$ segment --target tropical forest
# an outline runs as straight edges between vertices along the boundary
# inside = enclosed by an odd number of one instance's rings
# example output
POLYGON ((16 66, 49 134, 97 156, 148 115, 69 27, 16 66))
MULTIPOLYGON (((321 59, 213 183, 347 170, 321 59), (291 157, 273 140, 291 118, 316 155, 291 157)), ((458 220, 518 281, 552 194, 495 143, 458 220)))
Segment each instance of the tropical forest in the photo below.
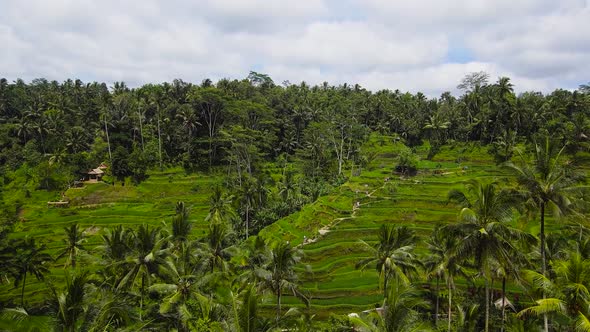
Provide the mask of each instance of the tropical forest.
POLYGON ((590 87, 584 84, 575 90, 515 93, 510 77, 493 78, 485 72, 468 73, 458 82, 459 96, 446 92, 437 97, 394 90, 371 91, 357 85, 275 83, 269 75, 252 71, 246 78, 190 83, 180 80, 129 88, 123 81, 110 84, 77 80, 0 80, 0 331, 537 331, 590 331, 590 193, 586 176, 590 166, 590 87))

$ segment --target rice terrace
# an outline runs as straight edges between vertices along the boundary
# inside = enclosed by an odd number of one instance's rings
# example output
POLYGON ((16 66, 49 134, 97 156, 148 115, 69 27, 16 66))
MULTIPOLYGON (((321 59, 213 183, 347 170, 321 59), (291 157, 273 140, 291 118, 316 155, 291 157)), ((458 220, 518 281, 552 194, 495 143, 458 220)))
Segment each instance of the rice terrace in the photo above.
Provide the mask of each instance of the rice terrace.
POLYGON ((329 2, 196 1, 100 3, 9 1, 0 5, 0 37, 9 52, 0 55, 0 331, 367 331, 590 331, 590 84, 587 63, 576 61, 589 55, 579 31, 588 31, 590 4, 575 1, 559 3, 431 1, 401 2, 329 2))

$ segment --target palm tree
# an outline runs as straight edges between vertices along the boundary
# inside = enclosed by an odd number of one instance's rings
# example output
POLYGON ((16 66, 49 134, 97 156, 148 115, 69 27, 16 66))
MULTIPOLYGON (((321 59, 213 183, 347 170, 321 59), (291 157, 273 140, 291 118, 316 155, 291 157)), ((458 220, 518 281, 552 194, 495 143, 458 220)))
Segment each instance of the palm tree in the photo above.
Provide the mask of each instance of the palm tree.
POLYGON ((151 283, 152 276, 157 275, 162 273, 162 268, 168 265, 165 259, 168 254, 169 248, 167 248, 168 239, 161 236, 160 228, 151 228, 145 225, 141 225, 133 238, 133 251, 125 263, 128 271, 118 284, 117 289, 127 289, 135 287, 139 284, 140 300, 140 310, 139 319, 142 320, 142 314, 145 291, 151 283))
POLYGON ((554 280, 552 280, 538 272, 529 270, 523 271, 524 276, 534 290, 539 290, 542 294, 543 298, 536 301, 536 305, 527 308, 518 313, 519 316, 532 315, 539 315, 555 314, 563 317, 564 315, 570 319, 567 324, 571 325, 575 323, 584 325, 584 322, 590 314, 590 259, 584 259, 579 252, 569 252, 568 258, 554 262, 554 269, 556 276, 554 280), (547 294, 551 297, 546 298, 547 294))
POLYGON ((40 281, 44 280, 44 275, 50 271, 45 263, 52 261, 52 259, 49 254, 43 252, 46 248, 45 244, 38 246, 33 238, 26 237, 18 246, 11 264, 10 269, 15 279, 14 282, 15 287, 18 287, 20 283, 22 283, 21 294, 21 307, 24 307, 24 292, 27 278, 27 274, 32 274, 40 281))
POLYGON ((560 159, 564 150, 565 146, 558 151, 548 136, 546 136, 542 145, 535 143, 535 153, 532 165, 527 163, 524 157, 521 154, 521 165, 516 165, 511 162, 506 163, 505 166, 512 171, 521 190, 521 194, 536 206, 540 212, 540 250, 542 262, 541 270, 544 275, 546 271, 546 267, 545 214, 545 210, 550 207, 556 215, 562 215, 570 211, 572 207, 572 201, 573 195, 582 190, 577 181, 580 179, 573 175, 573 170, 569 169, 567 164, 562 164, 560 159))
POLYGON ((387 295, 383 303, 382 307, 371 312, 368 316, 361 318, 351 318, 352 322, 359 331, 367 331, 376 332, 385 331, 389 332, 422 331, 431 331, 429 324, 420 317, 418 310, 427 308, 428 304, 424 299, 422 292, 417 289, 414 285, 405 283, 399 279, 392 279, 387 295))
POLYGON ((225 272, 229 270, 228 262, 234 253, 235 247, 230 245, 230 241, 233 234, 226 223, 213 223, 209 225, 209 233, 203 240, 204 242, 200 244, 199 254, 201 257, 204 269, 213 273, 216 269, 220 272, 225 272))
POLYGON ((190 215, 190 209, 186 207, 184 202, 180 201, 176 203, 176 213, 172 221, 172 238, 177 242, 186 242, 191 231, 192 227, 192 223, 189 219, 190 215))
POLYGON ((79 224, 75 223, 66 228, 65 226, 64 230, 67 238, 65 240, 66 246, 58 255, 56 259, 57 260, 63 257, 66 257, 64 268, 70 265, 74 268, 76 267, 76 260, 78 255, 82 252, 86 250, 83 244, 86 240, 86 234, 80 229, 79 224))
POLYGON ((268 272, 265 282, 267 289, 271 290, 276 296, 277 301, 276 314, 276 322, 278 323, 281 316, 281 298, 285 290, 291 291, 293 295, 302 299, 307 303, 307 298, 301 292, 298 287, 297 282, 298 278, 294 270, 295 265, 301 260, 302 250, 291 247, 290 242, 279 242, 270 250, 270 261, 266 268, 268 272))
POLYGON ((110 112, 106 106, 102 109, 102 111, 100 117, 102 118, 104 126, 106 138, 107 140, 107 144, 109 156, 109 160, 112 164, 112 155, 108 127, 110 126, 112 127, 111 117, 110 112))
POLYGON ((73 276, 66 275, 66 284, 64 292, 58 293, 56 289, 50 287, 53 296, 52 300, 55 310, 57 324, 60 330, 65 331, 73 332, 78 330, 78 322, 86 309, 85 302, 87 294, 86 287, 89 281, 89 273, 85 271, 73 276))
POLYGON ((127 255, 131 250, 132 243, 131 232, 121 225, 118 225, 112 228, 106 228, 104 233, 101 237, 103 241, 103 245, 99 247, 104 251, 104 257, 110 261, 114 263, 122 261, 127 255))
MULTIPOLYGON (((520 165, 516 165, 511 162, 505 164, 506 168, 516 176, 516 180, 520 188, 520 193, 539 210, 540 216, 540 239, 541 273, 545 276, 547 267, 546 250, 545 217, 545 210, 548 208, 553 210, 554 214, 560 216, 572 210, 572 199, 574 195, 582 189, 578 184, 578 179, 568 165, 561 162, 561 157, 564 150, 565 146, 557 151, 556 146, 547 135, 542 144, 534 143, 535 151, 532 164, 527 163, 525 158, 521 155, 521 161, 520 165)), ((544 315, 544 331, 548 332, 548 321, 546 315, 544 315)))
POLYGON ((387 296, 387 284, 390 278, 400 279, 404 284, 410 284, 408 274, 417 272, 419 262, 413 252, 417 238, 414 231, 406 226, 393 226, 383 224, 379 230, 379 242, 372 246, 361 240, 360 242, 366 250, 373 255, 360 261, 356 264, 356 268, 363 270, 370 265, 374 265, 378 273, 383 284, 383 288, 384 296, 387 296))
POLYGON ((253 208, 255 208, 258 202, 257 199, 256 185, 253 178, 248 177, 243 183, 240 192, 240 204, 243 210, 244 208, 245 222, 245 238, 248 239, 249 235, 249 231, 250 213, 253 208))
POLYGON ((167 261, 166 282, 154 284, 147 289, 152 293, 158 294, 162 297, 160 302, 159 313, 164 316, 170 318, 176 323, 177 327, 180 331, 190 331, 189 322, 195 319, 195 312, 198 306, 194 303, 205 303, 210 300, 200 292, 200 287, 206 283, 208 278, 199 276, 194 274, 189 267, 182 264, 176 264, 170 257, 167 261))
POLYGON ((185 104, 176 116, 181 120, 182 125, 187 131, 187 141, 186 139, 187 147, 187 151, 190 156, 193 134, 201 123, 198 121, 199 115, 187 104, 185 104))
POLYGON ((216 186, 213 190, 213 192, 210 198, 210 205, 209 212, 204 221, 208 221, 212 223, 216 223, 227 222, 232 217, 234 213, 232 209, 231 204, 232 198, 224 195, 221 186, 216 186))
POLYGON ((234 330, 241 332, 252 332, 264 330, 264 322, 258 315, 258 304, 259 300, 258 295, 254 286, 250 284, 242 293, 238 295, 237 300, 235 296, 232 298, 233 302, 233 314, 234 330))
POLYGON ((443 134, 449 127, 451 123, 445 120, 441 114, 437 113, 430 116, 427 123, 423 128, 430 131, 431 145, 432 143, 432 150, 431 155, 429 152, 429 156, 434 155, 437 151, 440 145, 444 143, 444 138, 443 134))
POLYGON ((457 254, 460 239, 457 235, 446 231, 448 229, 436 227, 431 238, 428 242, 428 248, 430 253, 429 258, 425 264, 430 276, 434 276, 437 280, 437 288, 435 318, 435 327, 438 320, 439 297, 438 294, 438 280, 444 277, 448 292, 448 325, 447 330, 450 332, 452 324, 452 299, 453 291, 455 287, 454 278, 459 275, 468 278, 465 269, 461 263, 464 258, 457 254))
POLYGON ((463 207, 459 215, 459 220, 457 224, 448 226, 451 231, 461 235, 461 239, 456 250, 458 256, 472 257, 485 282, 485 332, 489 331, 490 284, 492 263, 498 261, 509 264, 513 256, 518 250, 515 243, 523 240, 532 241, 532 237, 524 232, 510 226, 512 211, 513 198, 507 192, 497 190, 495 183, 485 184, 476 180, 472 180, 467 183, 467 191, 451 190, 448 195, 449 200, 457 202, 463 207))
POLYGON ((234 283, 247 284, 261 286, 261 284, 268 275, 268 271, 264 268, 269 264, 270 258, 270 251, 264 238, 259 236, 254 236, 248 241, 244 242, 244 247, 242 251, 243 258, 238 261, 244 262, 239 266, 237 267, 239 275, 234 279, 234 283))

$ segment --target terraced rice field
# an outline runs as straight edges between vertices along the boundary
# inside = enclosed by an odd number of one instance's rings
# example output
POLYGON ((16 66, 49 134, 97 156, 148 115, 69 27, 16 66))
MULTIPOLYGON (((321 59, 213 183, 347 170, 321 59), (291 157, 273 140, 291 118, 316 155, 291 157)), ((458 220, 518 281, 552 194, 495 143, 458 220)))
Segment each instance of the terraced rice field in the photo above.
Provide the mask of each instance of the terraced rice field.
MULTIPOLYGON (((31 198, 24 207, 20 217, 22 222, 18 223, 15 236, 30 236, 47 245, 48 251, 54 258, 63 246, 64 228, 75 221, 91 235, 85 245, 90 255, 101 242, 99 235, 103 227, 122 224, 129 226, 144 224, 162 226, 164 221, 170 223, 170 217, 174 214, 176 201, 184 201, 191 209, 191 220, 194 221, 193 234, 198 237, 203 236, 206 232, 208 225, 204 220, 208 212, 211 190, 220 178, 199 174, 187 175, 180 169, 172 169, 162 172, 152 172, 147 180, 136 186, 109 185, 104 183, 88 183, 82 188, 71 188, 65 193, 70 202, 70 208, 48 208, 43 202, 55 199, 40 191, 33 193, 31 198)), ((46 286, 32 277, 27 279, 25 298, 32 303, 38 300, 37 292, 46 286)), ((16 289, 10 285, 3 283, 0 286, 0 296, 5 297, 20 298, 20 288, 16 289)), ((63 266, 56 266, 51 272, 51 276, 59 279, 64 273, 63 266)), ((85 258, 95 260, 96 256, 85 258)))
MULTIPOLYGON (((418 247, 418 252, 424 252, 426 247, 424 242, 437 224, 444 224, 455 221, 458 213, 456 206, 447 203, 447 192, 454 187, 464 189, 464 182, 473 178, 500 179, 504 177, 485 150, 479 147, 446 148, 431 161, 420 160, 418 174, 413 177, 402 177, 394 172, 397 152, 402 146, 388 142, 382 146, 378 141, 371 141, 366 148, 378 155, 361 174, 352 178, 329 196, 320 199, 297 214, 284 219, 265 229, 264 233, 289 240, 303 248, 305 257, 298 269, 304 288, 312 297, 312 311, 320 319, 326 319, 331 313, 344 314, 370 309, 381 305, 382 292, 379 288, 379 276, 373 266, 362 271, 355 268, 355 263, 369 255, 359 239, 373 245, 377 240, 377 230, 383 224, 409 225, 420 235, 422 240, 418 247), (303 244, 303 235, 309 239, 303 244)), ((296 298, 285 298, 284 302, 296 306, 301 304, 296 298)), ((424 159, 427 152, 426 148, 416 151, 424 159)))

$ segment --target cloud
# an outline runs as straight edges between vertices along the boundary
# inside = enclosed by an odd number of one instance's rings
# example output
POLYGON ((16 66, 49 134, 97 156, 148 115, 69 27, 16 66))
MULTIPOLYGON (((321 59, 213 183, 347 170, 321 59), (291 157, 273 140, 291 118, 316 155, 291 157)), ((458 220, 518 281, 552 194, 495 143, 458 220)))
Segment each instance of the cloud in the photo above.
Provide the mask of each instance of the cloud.
POLYGON ((590 49, 590 9, 588 1, 574 0, 555 1, 549 0, 446 1, 422 0, 408 2, 379 0, 312 0, 303 2, 251 0, 160 1, 156 0, 103 1, 81 0, 4 0, 0 12, 0 41, 4 48, 0 55, 0 74, 10 79, 22 78, 28 80, 39 77, 58 80, 73 78, 111 82, 124 80, 131 86, 180 78, 194 83, 206 78, 244 78, 251 69, 267 73, 277 82, 285 80, 317 84, 327 81, 334 84, 358 83, 374 90, 387 88, 423 92, 434 97, 444 91, 453 91, 461 78, 471 71, 486 70, 494 77, 511 76, 517 91, 532 90, 549 91, 559 87, 574 88, 588 80, 590 69, 587 65, 590 49))

